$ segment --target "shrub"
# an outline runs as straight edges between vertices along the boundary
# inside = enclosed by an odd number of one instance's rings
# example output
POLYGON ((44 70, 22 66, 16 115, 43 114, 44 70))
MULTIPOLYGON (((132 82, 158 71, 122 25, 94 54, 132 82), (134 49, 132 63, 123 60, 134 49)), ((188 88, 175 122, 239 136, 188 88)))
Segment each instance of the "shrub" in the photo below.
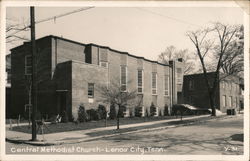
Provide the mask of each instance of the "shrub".
POLYGON ((105 106, 101 105, 98 106, 98 112, 101 120, 102 119, 106 119, 107 112, 105 106))
POLYGON ((110 119, 115 119, 116 117, 116 112, 115 105, 113 103, 110 107, 110 111, 109 115, 110 119))
POLYGON ((97 110, 93 109, 89 109, 88 111, 87 109, 87 113, 89 117, 88 121, 89 120, 100 120, 100 116, 97 110))
POLYGON ((142 115, 142 107, 135 107, 135 117, 141 117, 142 115))
POLYGON ((154 104, 152 103, 151 102, 150 111, 150 116, 155 116, 156 114, 156 108, 154 104))
POLYGON ((131 117, 133 117, 133 112, 131 108, 129 111, 129 117, 133 118, 131 117))
POLYGON ((84 106, 81 104, 78 109, 78 121, 81 122, 86 122, 88 118, 87 119, 87 114, 84 106))
POLYGON ((164 116, 169 116, 168 106, 167 103, 164 107, 164 116))
POLYGON ((159 115, 161 118, 162 114, 162 110, 159 110, 159 115))
POLYGON ((74 123, 79 122, 79 120, 75 118, 73 114, 71 114, 71 116, 69 120, 71 122, 76 122, 74 123))

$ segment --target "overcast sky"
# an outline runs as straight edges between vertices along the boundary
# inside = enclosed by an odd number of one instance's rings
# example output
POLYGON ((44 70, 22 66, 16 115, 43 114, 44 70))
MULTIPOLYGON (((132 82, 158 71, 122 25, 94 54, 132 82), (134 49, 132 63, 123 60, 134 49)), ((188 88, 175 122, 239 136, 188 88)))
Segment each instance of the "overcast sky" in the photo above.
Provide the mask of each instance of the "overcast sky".
MULTIPOLYGON (((149 8, 115 7, 111 8, 105 7, 96 7, 88 10, 75 13, 58 19, 45 22, 36 25, 36 39, 48 35, 52 35, 61 36, 65 38, 84 43, 94 43, 99 45, 108 46, 114 49, 128 52, 134 55, 142 56, 149 59, 156 60, 158 55, 165 50, 167 46, 173 45, 180 49, 188 48, 191 52, 194 48, 190 41, 185 34, 188 30, 195 30, 209 25, 209 23, 217 21, 228 24, 243 24, 243 11, 241 8, 217 7, 175 7, 149 8)), ((8 7, 6 16, 13 23, 18 23, 22 24, 24 22, 29 23, 29 7, 8 7)), ((35 13, 36 15, 36 20, 39 20, 51 17, 78 9, 79 8, 65 7, 56 8, 54 7, 36 7, 35 13)), ((20 44, 19 43, 7 44, 7 54, 9 49, 20 44)), ((24 34, 29 38, 30 32, 25 32, 21 33, 24 34)))

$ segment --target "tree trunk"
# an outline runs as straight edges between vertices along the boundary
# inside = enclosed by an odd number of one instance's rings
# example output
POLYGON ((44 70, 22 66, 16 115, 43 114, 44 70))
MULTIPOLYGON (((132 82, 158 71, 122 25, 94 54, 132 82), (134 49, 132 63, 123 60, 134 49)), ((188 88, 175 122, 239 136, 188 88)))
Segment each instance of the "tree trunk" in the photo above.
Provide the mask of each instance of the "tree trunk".
POLYGON ((216 111, 215 107, 214 96, 212 92, 209 92, 209 93, 210 107, 212 111, 211 114, 211 116, 216 116, 216 111))
POLYGON ((119 130, 119 114, 117 117, 117 130, 119 130))
POLYGON ((182 109, 180 112, 181 112, 181 120, 182 122, 183 113, 182 109))
POLYGON ((105 127, 107 127, 107 113, 105 113, 105 127))
POLYGON ((119 128, 119 120, 121 107, 119 104, 118 107, 117 118, 116 116, 117 120, 117 131, 119 128))

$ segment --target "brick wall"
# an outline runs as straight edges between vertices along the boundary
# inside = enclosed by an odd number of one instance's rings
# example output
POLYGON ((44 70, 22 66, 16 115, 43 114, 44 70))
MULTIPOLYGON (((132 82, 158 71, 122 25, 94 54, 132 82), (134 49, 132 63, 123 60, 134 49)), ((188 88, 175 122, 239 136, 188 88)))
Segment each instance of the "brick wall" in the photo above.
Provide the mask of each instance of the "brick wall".
MULTIPOLYGON (((127 79, 129 83, 128 88, 130 91, 137 90, 137 75, 138 69, 143 69, 144 76, 143 81, 144 85, 143 92, 143 104, 144 108, 149 110, 149 108, 152 102, 155 102, 155 106, 156 104, 162 112, 163 114, 163 110, 166 103, 169 107, 170 105, 170 97, 168 96, 164 96, 164 74, 169 75, 169 67, 167 66, 160 65, 156 63, 149 61, 147 61, 141 58, 137 58, 129 55, 126 53, 120 53, 113 50, 104 49, 100 47, 99 49, 94 51, 96 51, 107 50, 108 56, 108 60, 109 64, 108 73, 110 81, 119 80, 120 82, 120 66, 122 65, 126 65, 127 67, 127 79), (152 83, 152 72, 157 72, 157 95, 155 96, 152 95, 152 87, 151 89, 152 83)), ((98 54, 94 52, 93 54, 98 55, 98 54)), ((168 87, 171 89, 171 85, 168 87)))
POLYGON ((52 71, 53 71, 58 63, 60 63, 72 60, 80 61, 85 62, 85 53, 88 52, 87 47, 86 49, 85 45, 73 42, 68 40, 62 39, 55 37, 51 37, 52 48, 51 49, 51 55, 52 71))
MULTIPOLYGON (((31 55, 31 48, 29 43, 25 43, 24 45, 14 48, 11 52, 11 57, 12 61, 11 64, 12 68, 11 73, 13 75, 11 79, 12 83, 11 94, 12 106, 11 104, 12 117, 16 117, 18 114, 25 115, 24 107, 29 101, 28 97, 29 81, 31 77, 27 77, 25 74, 25 55, 31 55)), ((47 110, 53 108, 53 101, 51 95, 53 95, 53 88, 54 86, 51 80, 51 71, 50 73, 51 65, 50 53, 51 51, 51 45, 49 37, 45 37, 45 38, 38 40, 36 44, 37 46, 37 84, 38 96, 37 94, 38 100, 38 111, 44 114, 47 114, 47 110)))
MULTIPOLYGON (((193 75, 188 75, 184 76, 184 84, 183 89, 184 99, 184 103, 189 104, 202 108, 209 108, 210 106, 208 93, 207 95, 207 88, 203 74, 195 74, 193 75), (189 82, 192 81, 193 81, 193 89, 190 89, 189 86, 189 82)), ((217 89, 215 103, 215 105, 218 109, 219 107, 219 102, 218 97, 219 91, 217 87, 217 89)), ((213 74, 209 74, 208 77, 213 77, 213 74)), ((213 80, 211 78, 209 82, 212 83, 213 80)))
MULTIPOLYGON (((87 45, 57 37, 49 36, 37 40, 38 56, 39 54, 38 73, 39 80, 38 87, 38 102, 39 110, 44 114, 56 114, 60 112, 59 101, 63 94, 67 96, 66 107, 68 114, 76 117, 78 107, 82 102, 86 108, 96 108, 99 103, 98 98, 98 92, 95 92, 94 102, 91 104, 87 94, 88 87, 88 83, 93 83, 97 85, 114 81, 120 81, 120 65, 127 65, 127 79, 130 83, 128 85, 128 90, 137 90, 137 72, 139 68, 143 70, 144 75, 143 80, 143 106, 149 110, 151 103, 154 102, 162 113, 165 104, 170 105, 171 99, 176 101, 177 97, 177 86, 174 73, 174 79, 172 79, 171 68, 146 59, 130 55, 124 52, 120 52, 106 47, 102 47, 92 44, 87 45), (153 96, 152 93, 152 72, 157 72, 157 95, 153 96), (164 75, 169 75, 169 96, 164 96, 164 75), (108 61, 108 68, 100 67, 99 60, 108 61), (174 83, 174 92, 171 87, 174 83), (171 98, 171 93, 175 97, 171 98)), ((14 115, 23 112, 24 104, 27 103, 27 91, 25 91, 24 62, 24 57, 26 54, 30 54, 30 46, 27 44, 12 50, 12 72, 13 76, 12 83, 12 91, 13 103, 12 107, 17 111, 14 115)))
POLYGON ((67 112, 68 116, 68 118, 71 118, 72 116, 72 62, 70 61, 66 61, 68 62, 65 62, 57 64, 54 75, 55 87, 55 94, 54 98, 56 103, 56 105, 53 110, 55 114, 62 114, 64 110, 67 112), (62 104, 61 99, 65 99, 62 104), (64 95, 66 96, 63 98, 61 98, 63 94, 64 95), (66 109, 63 109, 64 108, 66 109))
POLYGON ((220 102, 220 109, 222 112, 226 112, 227 109, 234 109, 238 110, 240 106, 239 103, 241 97, 240 90, 239 79, 236 77, 231 76, 226 78, 222 81, 221 81, 219 86, 220 90, 220 98, 219 96, 220 102), (224 106, 224 104, 223 101, 223 96, 227 97, 226 98, 226 102, 224 106), (230 100, 230 96, 232 99, 231 103, 229 102, 230 100))
POLYGON ((102 67, 92 64, 88 64, 81 62, 72 61, 72 114, 74 118, 77 118, 77 114, 78 108, 81 103, 83 104, 86 110, 92 108, 96 109, 98 106, 98 104, 102 104, 100 101, 100 95, 98 91, 98 87, 102 86, 107 84, 108 77, 107 68, 102 67), (94 93, 93 104, 90 99, 89 101, 88 94, 88 83, 94 83, 94 93))
POLYGON ((24 113, 24 105, 28 102, 27 97, 26 82, 24 70, 24 66, 25 66, 24 62, 24 58, 27 52, 28 53, 29 53, 29 49, 26 47, 21 47, 17 50, 12 50, 11 55, 11 60, 12 58, 11 65, 12 68, 11 73, 12 76, 11 81, 12 86, 11 89, 11 100, 12 100, 10 112, 11 112, 10 117, 15 117, 15 119, 18 115, 19 114, 23 115, 24 113))

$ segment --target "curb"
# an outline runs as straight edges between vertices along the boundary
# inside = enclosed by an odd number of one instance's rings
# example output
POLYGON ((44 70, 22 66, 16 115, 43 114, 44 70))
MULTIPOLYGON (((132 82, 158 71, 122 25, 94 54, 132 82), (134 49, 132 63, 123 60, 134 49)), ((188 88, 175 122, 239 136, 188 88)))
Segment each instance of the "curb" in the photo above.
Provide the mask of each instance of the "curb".
MULTIPOLYGON (((190 125, 194 125, 198 123, 203 123, 209 121, 225 119, 234 117, 235 116, 222 115, 220 116, 215 117, 217 118, 210 117, 212 116, 205 117, 205 119, 203 120, 198 120, 200 119, 194 120, 188 120, 191 122, 176 124, 178 125, 168 125, 170 126, 152 128, 144 129, 132 130, 134 131, 121 132, 99 136, 88 138, 79 139, 67 141, 62 141, 48 142, 38 141, 22 140, 12 139, 6 138, 6 141, 9 142, 19 144, 26 144, 38 146, 49 146, 56 145, 69 144, 80 143, 85 141, 89 141, 97 139, 110 137, 120 135, 133 133, 142 132, 146 132, 160 130, 171 128, 186 126, 190 125)), ((185 121, 184 119, 183 121, 185 121)))
POLYGON ((21 140, 12 139, 6 138, 6 141, 11 143, 20 144, 25 144, 39 146, 48 146, 57 145, 61 145, 65 143, 63 141, 53 142, 49 142, 37 141, 21 140))
POLYGON ((194 120, 190 122, 176 125, 171 125, 163 127, 152 128, 146 129, 140 129, 132 131, 118 133, 106 135, 100 136, 84 139, 78 139, 74 141, 65 142, 65 144, 81 143, 82 142, 86 141, 90 141, 101 138, 105 138, 119 135, 135 133, 140 132, 148 132, 153 131, 166 129, 185 126, 192 125, 194 125, 198 123, 203 123, 203 122, 216 120, 228 118, 232 118, 232 115, 231 117, 227 117, 227 115, 220 115, 222 116, 217 116, 217 118, 211 118, 210 116, 208 117, 204 120, 194 120))

